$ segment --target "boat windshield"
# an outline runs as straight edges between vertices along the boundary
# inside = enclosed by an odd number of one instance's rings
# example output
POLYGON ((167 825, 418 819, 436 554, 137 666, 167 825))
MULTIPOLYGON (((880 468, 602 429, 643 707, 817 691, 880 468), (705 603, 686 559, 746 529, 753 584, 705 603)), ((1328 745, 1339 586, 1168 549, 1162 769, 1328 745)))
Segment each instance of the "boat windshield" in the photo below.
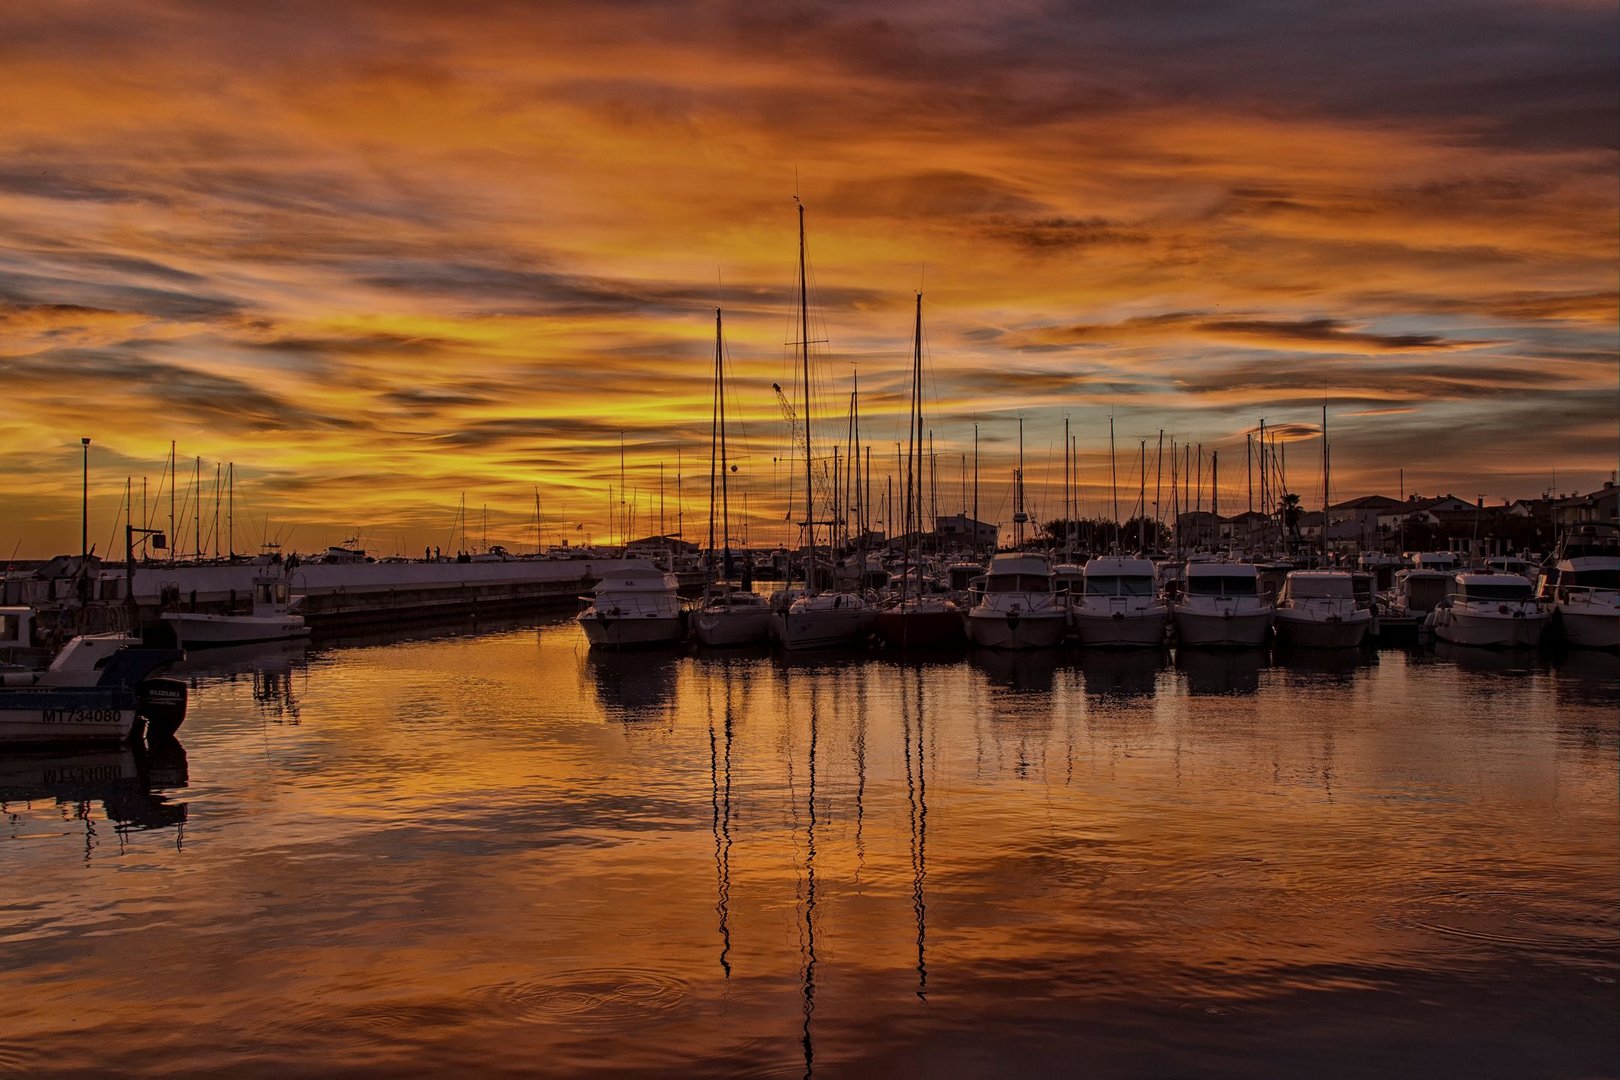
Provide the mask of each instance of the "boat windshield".
POLYGON ((1150 597, 1154 594, 1154 582, 1152 576, 1087 576, 1085 583, 1085 594, 1091 596, 1127 596, 1150 597))
POLYGON ((1328 577, 1324 578, 1296 578, 1286 583, 1290 593, 1295 599, 1318 598, 1349 598, 1353 596, 1353 582, 1347 577, 1328 577))
POLYGON ((1468 600, 1520 601, 1532 599, 1531 586, 1527 583, 1514 584, 1510 583, 1470 583, 1463 585, 1463 597, 1468 600))
POLYGON ((1600 568, 1573 572, 1565 572, 1560 579, 1561 584, 1583 588, 1610 591, 1620 591, 1620 568, 1600 568))
POLYGON ((985 591, 992 593, 1026 592, 1041 593, 1048 593, 1052 591, 1052 579, 1046 576, 1025 574, 999 574, 988 577, 985 591))
POLYGON ((1217 596, 1251 596, 1258 595, 1258 583, 1256 577, 1248 575, 1197 575, 1187 579, 1187 590, 1190 595, 1217 596))

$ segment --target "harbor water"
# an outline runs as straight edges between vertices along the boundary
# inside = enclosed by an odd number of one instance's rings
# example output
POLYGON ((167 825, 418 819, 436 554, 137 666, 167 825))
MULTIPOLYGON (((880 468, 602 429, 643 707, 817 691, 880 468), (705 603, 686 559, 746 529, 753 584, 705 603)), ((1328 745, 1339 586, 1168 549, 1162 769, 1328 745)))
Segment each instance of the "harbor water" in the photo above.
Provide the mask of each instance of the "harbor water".
POLYGON ((181 743, 147 750, 31 752, 0 755, 1 1076, 1027 1076, 1599 1077, 1620 1075, 1620 655, 1498 654, 1443 647, 1290 657, 1254 652, 968 654, 925 663, 863 656, 589 652, 571 619, 198 659, 181 743))

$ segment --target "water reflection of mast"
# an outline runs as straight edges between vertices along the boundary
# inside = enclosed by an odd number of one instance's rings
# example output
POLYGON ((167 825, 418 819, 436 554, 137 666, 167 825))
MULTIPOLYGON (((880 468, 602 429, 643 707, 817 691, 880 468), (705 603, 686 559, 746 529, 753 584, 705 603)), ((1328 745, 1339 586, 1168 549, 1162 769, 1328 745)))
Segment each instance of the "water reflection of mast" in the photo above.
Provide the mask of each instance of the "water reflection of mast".
POLYGON ((712 824, 714 833, 717 880, 717 902, 718 928, 722 943, 719 961, 727 980, 730 975, 729 952, 731 945, 729 927, 730 854, 731 844, 730 824, 731 810, 731 764, 733 725, 733 708, 729 665, 724 670, 723 684, 725 696, 723 720, 724 746, 722 766, 718 751, 711 698, 709 713, 709 733, 711 753, 711 778, 712 824), (724 779, 722 792, 721 777, 722 771, 724 779))
POLYGON ((807 1080, 813 1073, 813 1045, 811 1031, 811 1021, 814 1010, 816 961, 814 919, 816 903, 815 849, 815 831, 817 823, 816 796, 817 699, 814 682, 812 683, 809 702, 808 815, 806 861, 805 949, 803 972, 803 1013, 802 1042, 807 1080))
POLYGON ((902 717, 911 829, 911 852, 913 871, 913 903, 917 924, 917 945, 918 997, 926 1002, 926 908, 924 888, 926 873, 926 801, 924 703, 923 680, 919 671, 916 681, 917 754, 915 780, 913 776, 910 714, 906 700, 902 695, 902 717))
POLYGON ((862 677, 856 681, 857 703, 855 754, 857 776, 855 845, 857 857, 856 882, 864 868, 864 856, 865 852, 863 833, 864 803, 864 789, 866 781, 866 740, 867 718, 866 680, 862 677))

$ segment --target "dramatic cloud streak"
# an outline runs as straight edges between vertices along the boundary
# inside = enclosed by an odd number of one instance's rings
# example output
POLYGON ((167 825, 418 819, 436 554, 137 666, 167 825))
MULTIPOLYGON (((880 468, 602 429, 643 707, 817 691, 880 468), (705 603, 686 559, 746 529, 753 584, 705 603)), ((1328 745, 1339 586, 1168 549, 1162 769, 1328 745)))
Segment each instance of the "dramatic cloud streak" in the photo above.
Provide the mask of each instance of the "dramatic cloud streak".
POLYGON ((182 459, 235 460, 246 505, 304 547, 359 530, 384 549, 444 541, 462 494, 517 539, 537 491, 558 531, 604 533, 623 440, 628 493, 653 528, 661 465, 670 520, 680 473, 689 526, 706 479, 714 307, 724 306, 742 468, 757 540, 778 540, 791 471, 771 382, 791 383, 794 190, 806 200, 824 357, 816 399, 826 447, 843 429, 853 365, 878 471, 902 427, 912 291, 925 292, 935 449, 960 472, 978 423, 988 506, 1001 500, 1019 414, 1032 461, 1043 462, 1070 416, 1095 499, 1110 415, 1125 444, 1167 433, 1231 452, 1256 420, 1311 425, 1324 401, 1341 417, 1335 475, 1348 493, 1379 488, 1403 465, 1412 484, 1514 496, 1559 481, 1594 485, 1616 465, 1616 71, 1612 6, 1484 0, 1328 5, 901 2, 875 15, 828 3, 537 4, 101 2, 22 0, 0 39, 0 383, 6 390, 0 433, 17 542, 36 555, 76 545, 78 436, 94 436, 94 519, 108 529, 128 475, 156 477, 173 439, 182 459))

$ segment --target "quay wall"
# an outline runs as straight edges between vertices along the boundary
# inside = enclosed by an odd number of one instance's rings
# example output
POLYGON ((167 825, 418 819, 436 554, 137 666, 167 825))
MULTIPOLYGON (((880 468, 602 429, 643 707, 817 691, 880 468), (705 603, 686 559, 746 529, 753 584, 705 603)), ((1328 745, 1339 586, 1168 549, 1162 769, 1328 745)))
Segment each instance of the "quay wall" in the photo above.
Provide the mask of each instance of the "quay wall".
MULTIPOLYGON (((286 578, 293 596, 303 596, 303 614, 314 629, 446 618, 468 614, 509 615, 574 609, 602 577, 627 563, 621 559, 480 562, 299 564, 286 578)), ((254 578, 281 575, 283 567, 249 564, 209 565, 170 565, 156 562, 135 565, 134 597, 145 619, 167 609, 213 611, 244 607, 250 602, 254 578)), ((96 581, 92 606, 106 608, 108 617, 117 618, 126 604, 124 569, 104 568, 96 581)), ((10 586, 31 585, 12 601, 50 607, 70 598, 70 581, 9 582, 10 586)), ((702 573, 679 573, 683 593, 702 587, 702 573)))

